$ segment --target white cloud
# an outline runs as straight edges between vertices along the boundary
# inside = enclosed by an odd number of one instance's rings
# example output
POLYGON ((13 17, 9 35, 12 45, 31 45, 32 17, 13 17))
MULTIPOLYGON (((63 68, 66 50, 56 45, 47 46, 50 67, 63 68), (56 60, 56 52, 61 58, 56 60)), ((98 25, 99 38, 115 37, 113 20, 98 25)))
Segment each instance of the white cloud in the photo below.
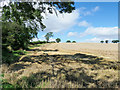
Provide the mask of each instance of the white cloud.
POLYGON ((90 39, 86 39, 86 42, 100 42, 102 40, 99 38, 93 37, 95 38, 90 39))
POLYGON ((82 7, 78 10, 80 10, 80 14, 84 16, 91 15, 95 12, 99 10, 100 7, 98 6, 95 7, 88 11, 87 11, 85 7, 82 7))
POLYGON ((108 40, 109 42, 110 43, 111 43, 113 39, 108 38, 104 38, 104 39, 93 37, 95 38, 90 39, 86 39, 85 42, 94 42, 98 43, 103 40, 103 41, 108 40))
POLYGON ((50 38, 49 41, 56 41, 56 39, 50 38))
POLYGON ((99 6, 97 6, 91 11, 95 12, 99 10, 99 6))
POLYGON ((76 32, 69 32, 67 36, 70 37, 74 36, 78 36, 78 33, 76 32))
POLYGON ((80 22, 77 24, 80 26, 86 27, 89 27, 91 25, 86 21, 85 20, 80 22))
MULTIPOLYGON (((44 20, 43 18, 43 22, 46 26, 46 29, 43 31, 48 32, 63 32, 65 30, 71 29, 70 28, 78 23, 77 21, 80 17, 81 19, 81 15, 87 16, 85 15, 91 15, 93 13, 92 8, 90 11, 86 11, 86 8, 85 7, 81 7, 81 8, 75 10, 71 13, 65 13, 61 14, 57 11, 59 10, 56 10, 58 15, 58 17, 57 17, 55 12, 52 13, 54 14, 49 14, 47 10, 45 14, 41 14, 46 18, 44 20)), ((79 23, 79 26, 82 26, 87 27, 91 25, 88 23, 89 22, 84 21, 83 21, 79 23)), ((98 6, 97 6, 93 9, 97 11, 98 10, 98 6)), ((47 5, 46 7, 48 7, 47 5)))
POLYGON ((90 39, 86 39, 87 42, 100 42, 102 40, 109 40, 110 41, 114 39, 118 39, 118 27, 89 27, 82 33, 74 32, 70 32, 66 35, 69 37, 77 37, 82 38, 86 36, 91 36, 94 38, 90 39))
POLYGON ((48 32, 60 32, 66 30, 70 28, 76 24, 77 24, 77 20, 79 17, 79 10, 75 10, 71 13, 66 13, 60 14, 57 10, 58 16, 59 17, 57 17, 55 12, 52 13, 54 14, 49 14, 45 13, 48 15, 45 16, 44 14, 45 18, 43 21, 43 22, 46 26, 46 27, 45 31, 48 32))
POLYGON ((91 27, 87 28, 85 32, 81 33, 80 32, 80 36, 84 37, 83 36, 91 35, 95 37, 96 38, 91 39, 92 41, 99 40, 103 40, 108 39, 109 40, 114 39, 118 39, 118 27, 91 27))
POLYGON ((41 42, 41 39, 35 38, 34 38, 31 40, 29 41, 39 41, 40 40, 41 42))
MULTIPOLYGON (((29 40, 33 42, 34 41, 46 41, 46 39, 44 38, 34 38, 31 40, 29 40)), ((49 41, 55 41, 57 39, 51 38, 50 37, 49 41)))
POLYGON ((113 38, 114 37, 115 38, 118 34, 118 27, 90 27, 84 32, 87 34, 91 34, 95 36, 102 37, 106 37, 113 38))
POLYGON ((87 11, 83 13, 85 15, 83 16, 91 15, 93 13, 91 11, 87 11))

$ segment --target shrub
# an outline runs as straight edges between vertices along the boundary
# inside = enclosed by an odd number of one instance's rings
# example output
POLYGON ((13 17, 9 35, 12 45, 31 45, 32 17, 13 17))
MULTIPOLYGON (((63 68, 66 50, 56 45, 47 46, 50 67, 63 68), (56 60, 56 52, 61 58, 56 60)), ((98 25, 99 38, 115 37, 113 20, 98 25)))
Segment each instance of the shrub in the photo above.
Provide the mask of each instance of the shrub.
POLYGON ((102 43, 104 43, 104 41, 99 41, 102 43))
POLYGON ((112 43, 118 43, 120 41, 118 40, 112 40, 112 43))
POLYGON ((72 43, 76 43, 76 41, 72 41, 72 43))
POLYGON ((2 48, 2 63, 7 63, 8 65, 17 61, 18 61, 18 60, 21 55, 25 55, 27 52, 22 50, 10 51, 10 50, 6 48, 2 48))
POLYGON ((108 43, 108 40, 104 41, 107 43, 108 43))
POLYGON ((71 43, 71 41, 69 40, 65 41, 68 43, 71 43))
POLYGON ((62 39, 58 38, 56 40, 57 43, 61 42, 61 40, 62 39))

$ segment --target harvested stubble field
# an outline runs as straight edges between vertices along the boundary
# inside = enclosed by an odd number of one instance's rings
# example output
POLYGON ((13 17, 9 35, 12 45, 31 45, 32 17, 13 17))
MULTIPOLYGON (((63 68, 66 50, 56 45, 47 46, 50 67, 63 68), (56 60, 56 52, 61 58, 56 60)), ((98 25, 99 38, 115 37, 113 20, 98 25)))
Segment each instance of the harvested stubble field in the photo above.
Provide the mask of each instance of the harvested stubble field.
POLYGON ((118 44, 108 43, 109 44, 103 43, 61 43, 57 44, 50 44, 45 46, 48 48, 54 49, 52 48, 67 52, 75 53, 78 52, 82 53, 89 54, 97 56, 106 58, 107 60, 107 58, 113 60, 118 60, 118 44))
POLYGON ((27 51, 30 54, 24 55, 20 58, 18 62, 14 63, 9 66, 3 65, 2 71, 5 75, 4 79, 6 79, 11 83, 15 85, 20 85, 20 87, 27 88, 33 88, 31 87, 40 88, 102 88, 117 88, 119 83, 118 76, 118 70, 120 70, 118 58, 118 44, 108 44, 88 43, 62 43, 56 44, 46 44, 39 47, 36 47, 27 51))

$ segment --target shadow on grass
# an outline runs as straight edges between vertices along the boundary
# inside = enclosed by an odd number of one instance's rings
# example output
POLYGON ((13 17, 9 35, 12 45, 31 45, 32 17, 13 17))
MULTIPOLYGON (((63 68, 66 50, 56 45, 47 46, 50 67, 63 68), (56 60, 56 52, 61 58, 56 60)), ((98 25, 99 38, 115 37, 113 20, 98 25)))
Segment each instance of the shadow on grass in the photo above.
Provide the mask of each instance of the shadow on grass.
MULTIPOLYGON (((46 55, 32 56, 24 57, 21 61, 25 62, 29 62, 33 63, 38 62, 40 61, 41 63, 40 64, 44 62, 45 63, 50 64, 52 62, 56 63, 54 64, 65 63, 71 63, 69 62, 74 61, 80 63, 78 62, 82 63, 81 62, 85 64, 98 64, 102 65, 101 62, 103 61, 100 61, 104 59, 103 58, 99 58, 96 56, 94 56, 83 54, 67 55, 52 55, 44 54, 46 55)), ((104 63, 103 65, 105 65, 104 63)))
POLYGON ((10 51, 7 49, 2 49, 2 64, 8 64, 9 65, 13 63, 18 62, 21 54, 24 54, 22 53, 18 52, 20 53, 10 51))
POLYGON ((29 65, 18 64, 14 64, 11 68, 12 71, 17 71, 22 69, 26 69, 24 68, 31 65, 29 65))
MULTIPOLYGON (((17 62, 25 62, 36 63, 40 64, 44 63, 47 65, 49 65, 53 68, 49 68, 49 70, 37 72, 37 73, 32 74, 28 77, 24 77, 18 80, 17 83, 20 87, 25 88, 37 87, 42 81, 51 80, 51 84, 52 86, 57 88, 62 86, 63 85, 68 88, 69 87, 68 83, 72 81, 73 87, 76 82, 79 85, 77 86, 82 85, 83 88, 88 88, 90 84, 94 84, 93 88, 94 87, 115 87, 118 82, 119 81, 115 81, 110 83, 107 81, 101 79, 95 80, 93 76, 90 76, 85 72, 87 68, 86 67, 72 68, 69 67, 70 63, 72 66, 75 62, 76 66, 78 63, 81 64, 89 65, 93 65, 93 67, 89 69, 92 70, 98 70, 103 69, 112 68, 115 70, 117 70, 117 63, 113 62, 102 63, 103 58, 99 58, 96 56, 89 55, 78 53, 77 53, 73 55, 48 55, 48 54, 36 56, 28 56, 24 57, 21 61, 18 61, 20 57, 19 55, 23 55, 23 53, 19 52, 10 52, 6 50, 3 50, 2 55, 3 53, 2 61, 3 59, 3 63, 7 63, 9 64, 17 62)), ((12 71, 18 71, 22 69, 27 69, 25 68, 31 66, 29 65, 25 65, 24 63, 22 64, 15 64, 9 69, 12 71)), ((59 50, 48 50, 34 49, 30 49, 26 51, 42 51, 46 52, 53 51, 57 52, 59 50)))
MULTIPOLYGON (((93 77, 94 76, 88 76, 86 72, 85 73, 86 68, 85 67, 75 68, 68 68, 68 66, 66 66, 70 64, 72 65, 73 61, 75 62, 73 63, 82 63, 88 65, 93 65, 95 66, 89 69, 93 70, 97 70, 104 69, 111 67, 112 65, 115 66, 116 66, 116 63, 112 62, 108 63, 109 64, 104 64, 102 63, 103 58, 99 58, 95 56, 88 55, 79 53, 78 53, 74 55, 51 55, 45 54, 47 55, 31 56, 25 57, 20 61, 25 62, 37 63, 40 64, 45 63, 47 65, 51 65, 52 69, 51 67, 48 71, 43 71, 33 74, 29 77, 25 77, 17 81, 19 82, 17 82, 21 87, 28 88, 35 87, 39 85, 42 80, 43 82, 49 79, 49 80, 53 80, 52 84, 54 85, 57 79, 57 85, 53 86, 56 87, 56 88, 61 87, 61 82, 64 86, 65 85, 70 82, 75 83, 79 84, 77 85, 82 85, 82 87, 89 87, 90 84, 94 84, 93 88, 94 87, 98 88, 99 87, 114 87, 119 83, 116 81, 109 83, 109 82, 102 79, 95 80, 93 77), (24 83, 22 84, 21 82, 25 82, 25 85, 24 83), (59 67, 60 65, 62 67, 59 67), (56 67, 57 65, 58 67, 56 67), (105 65, 106 67, 104 67, 105 65), (56 69, 58 70, 55 70, 56 69), (49 72, 50 71, 52 72, 49 72), (53 78, 55 79, 52 79, 53 78), (68 83, 65 83, 66 82, 68 83)), ((28 66, 24 66, 20 65, 22 66, 18 66, 19 68, 18 70, 22 69, 28 66)), ((17 67, 12 67, 15 68, 17 67)))
MULTIPOLYGON (((23 78, 18 80, 17 83, 19 85, 21 86, 19 87, 26 88, 34 88, 40 85, 40 83, 45 83, 43 84, 48 85, 44 82, 48 81, 47 82, 52 85, 52 89, 53 87, 56 88, 60 88, 62 87, 67 88, 71 87, 69 83, 70 82, 72 82, 71 86, 72 85, 77 84, 78 88, 80 84, 81 86, 82 84, 82 88, 89 88, 87 87, 91 84, 94 84, 94 86, 92 87, 97 88, 102 88, 100 87, 107 88, 115 88, 115 87, 118 83, 118 81, 115 81, 111 82, 111 83, 105 80, 101 79, 96 80, 92 77, 94 76, 88 76, 84 71, 84 69, 80 68, 78 68, 82 70, 82 72, 80 72, 76 70, 65 70, 64 68, 60 68, 57 72, 57 73, 58 74, 54 75, 46 71, 42 71, 34 74, 30 74, 32 75, 28 77, 23 77, 23 78), (65 76, 61 76, 62 73, 65 76)), ((74 88, 73 86, 72 88, 74 88)))

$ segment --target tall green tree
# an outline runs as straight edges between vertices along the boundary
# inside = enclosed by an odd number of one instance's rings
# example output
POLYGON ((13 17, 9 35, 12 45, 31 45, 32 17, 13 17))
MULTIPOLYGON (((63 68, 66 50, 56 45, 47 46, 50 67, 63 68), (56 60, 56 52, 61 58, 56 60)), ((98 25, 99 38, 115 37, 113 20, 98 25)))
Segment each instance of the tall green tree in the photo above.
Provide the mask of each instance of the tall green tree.
POLYGON ((48 43, 51 36, 52 38, 53 36, 53 32, 48 32, 45 36, 45 37, 47 41, 48 43))
POLYGON ((61 42, 61 40, 62 39, 58 38, 56 40, 57 43, 61 42))
POLYGON ((3 6, 2 11, 2 21, 1 19, 2 25, 2 31, 3 31, 2 35, 2 39, 3 43, 8 45, 12 47, 12 48, 16 50, 20 48, 24 48, 23 49, 27 48, 27 46, 30 40, 33 38, 37 37, 37 32, 38 34, 39 29, 43 30, 47 27, 42 23, 42 21, 44 18, 42 15, 42 13, 45 13, 47 9, 51 15, 55 11, 57 16, 56 8, 60 13, 70 13, 75 9, 74 4, 74 2, 11 2, 7 5, 9 6, 3 6), (44 6, 47 5, 48 5, 48 7, 44 6))

